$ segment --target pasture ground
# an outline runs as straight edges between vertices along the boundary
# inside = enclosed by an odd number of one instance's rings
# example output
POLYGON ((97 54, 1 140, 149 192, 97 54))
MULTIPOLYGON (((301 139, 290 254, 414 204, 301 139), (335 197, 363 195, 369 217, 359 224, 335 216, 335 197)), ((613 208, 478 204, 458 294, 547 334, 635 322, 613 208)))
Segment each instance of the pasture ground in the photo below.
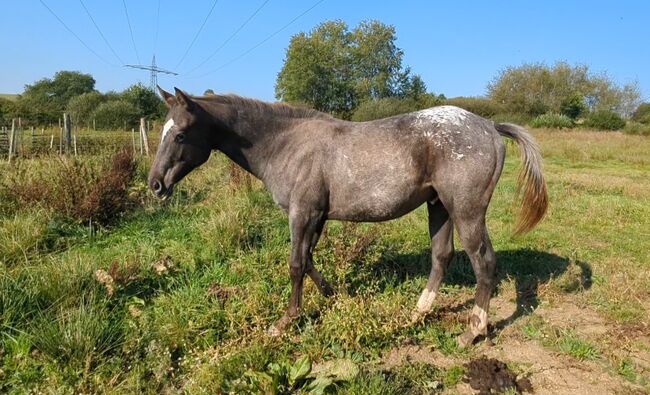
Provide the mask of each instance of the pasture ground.
MULTIPOLYGON (((431 267, 425 208, 421 208, 398 220, 381 224, 329 223, 314 260, 339 293, 331 299, 321 297, 311 282, 306 281, 303 315, 282 339, 268 338, 264 330, 283 313, 289 292, 287 265, 289 234, 286 217, 259 183, 233 182, 228 162, 219 154, 181 183, 166 205, 150 198, 146 188, 147 160, 141 162, 129 194, 138 205, 106 229, 72 222, 45 206, 17 207, 0 202, 0 393, 247 393, 334 392, 356 394, 474 393, 467 379, 469 362, 485 356, 504 362, 519 379, 528 379, 536 393, 650 393, 650 138, 615 133, 537 130, 533 132, 542 146, 551 204, 546 220, 524 237, 512 237, 514 184, 520 162, 515 145, 509 145, 506 165, 489 210, 488 224, 497 255, 499 281, 490 310, 490 337, 465 350, 458 349, 454 337, 463 331, 472 301, 475 282, 468 259, 456 242, 457 252, 432 313, 413 325, 408 320, 431 267)), ((18 165, 29 174, 43 172, 60 159, 47 155, 0 166, 0 197, 7 196, 6 180, 18 165)), ((94 156, 81 157, 80 161, 98 161, 94 156)))

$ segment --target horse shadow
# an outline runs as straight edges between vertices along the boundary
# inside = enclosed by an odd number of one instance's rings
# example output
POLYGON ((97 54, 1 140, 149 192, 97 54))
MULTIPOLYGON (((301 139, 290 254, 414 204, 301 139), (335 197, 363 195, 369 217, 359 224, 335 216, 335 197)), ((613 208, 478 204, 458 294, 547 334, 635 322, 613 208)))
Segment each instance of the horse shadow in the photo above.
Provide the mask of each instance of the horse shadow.
MULTIPOLYGON (((531 314, 539 306, 538 291, 555 278, 561 278, 557 285, 562 292, 571 293, 591 288, 592 282, 592 270, 590 264, 580 261, 572 261, 565 257, 533 249, 523 248, 496 252, 497 263, 495 293, 499 289, 499 285, 505 280, 514 280, 516 292, 516 310, 508 317, 494 323, 494 329, 500 330, 516 321, 520 317, 531 314)), ((404 254, 389 250, 382 253, 378 260, 372 267, 369 274, 379 288, 396 287, 407 280, 416 277, 427 278, 431 269, 431 259, 430 250, 426 249, 419 253, 404 254)), ((471 287, 476 286, 476 279, 468 255, 463 251, 457 250, 444 278, 442 286, 471 287)), ((457 312, 470 306, 473 302, 473 298, 450 308, 450 312, 457 312)))

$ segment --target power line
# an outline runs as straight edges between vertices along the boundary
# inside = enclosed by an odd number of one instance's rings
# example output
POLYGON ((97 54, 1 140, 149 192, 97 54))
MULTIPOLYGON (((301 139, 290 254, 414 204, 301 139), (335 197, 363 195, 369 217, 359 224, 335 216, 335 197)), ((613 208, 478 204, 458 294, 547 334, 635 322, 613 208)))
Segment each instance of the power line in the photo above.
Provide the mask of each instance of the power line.
POLYGON ((100 35, 108 47, 121 64, 124 64, 123 60, 119 57, 104 35, 87 8, 84 3, 83 0, 79 0, 86 13, 90 19, 100 35))
POLYGON ((157 10, 156 23, 155 33, 154 42, 154 55, 157 49, 157 43, 159 30, 160 10, 160 6, 161 2, 162 1, 158 0, 157 10))
POLYGON ((247 50, 218 67, 217 68, 200 75, 192 78, 200 78, 213 73, 222 69, 242 58, 268 41, 275 36, 288 27, 300 18, 305 15, 325 0, 320 0, 315 3, 309 8, 294 18, 279 29, 274 32, 270 35, 247 50))
POLYGON ((136 55, 136 59, 137 59, 139 64, 141 63, 139 57, 133 34, 132 26, 131 25, 129 16, 125 0, 122 0, 123 5, 128 25, 130 33, 130 35, 133 47, 136 55))
POLYGON ((205 60, 195 67, 187 72, 186 74, 190 74, 202 66, 210 60, 229 42, 249 23, 270 0, 266 0, 236 29, 218 48, 217 46, 216 50, 211 54, 205 60))
POLYGON ((49 7, 47 5, 43 0, 39 0, 42 5, 61 23, 66 30, 70 33, 87 49, 91 52, 97 57, 104 62, 111 66, 116 66, 105 59, 96 52, 90 47, 73 31, 65 24, 61 18, 59 18, 57 14, 49 7))
POLYGON ((219 0, 215 0, 209 12, 189 45, 182 57, 174 68, 174 69, 178 69, 178 68, 182 63, 186 57, 205 25, 212 13, 215 7, 219 0))

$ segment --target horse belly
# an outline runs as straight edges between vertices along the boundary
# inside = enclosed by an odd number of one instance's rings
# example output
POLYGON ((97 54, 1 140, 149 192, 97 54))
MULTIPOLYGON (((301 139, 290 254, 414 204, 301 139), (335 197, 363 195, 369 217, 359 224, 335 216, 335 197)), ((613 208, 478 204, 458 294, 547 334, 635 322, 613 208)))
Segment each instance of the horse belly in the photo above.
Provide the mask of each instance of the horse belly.
POLYGON ((335 177, 330 177, 329 188, 329 207, 328 218, 332 219, 365 222, 371 222, 382 221, 397 218, 413 210, 425 202, 435 198, 435 193, 430 183, 426 182, 421 169, 417 169, 410 161, 394 161, 386 160, 374 165, 364 164, 360 166, 340 166, 340 162, 332 164, 332 171, 335 177))

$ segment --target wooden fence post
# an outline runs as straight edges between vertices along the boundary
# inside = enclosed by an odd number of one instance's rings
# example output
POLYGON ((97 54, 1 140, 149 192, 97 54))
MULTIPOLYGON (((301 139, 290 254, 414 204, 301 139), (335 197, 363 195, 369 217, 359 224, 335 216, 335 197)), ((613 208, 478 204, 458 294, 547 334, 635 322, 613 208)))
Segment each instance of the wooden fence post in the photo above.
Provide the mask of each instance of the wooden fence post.
POLYGON ((63 116, 64 121, 65 137, 65 147, 66 153, 70 150, 72 143, 72 124, 69 113, 64 113, 63 116))
POLYGON ((9 137, 9 145, 8 162, 11 162, 12 157, 14 152, 15 138, 16 129, 15 126, 15 119, 12 119, 12 122, 11 133, 9 137))
POLYGON ((132 128, 132 143, 133 153, 135 157, 136 151, 135 132, 134 129, 134 128, 132 128))
MULTIPOLYGON (((149 148, 147 132, 148 132, 148 125, 144 118, 140 118, 140 134, 142 146, 144 147, 144 152, 148 157, 149 155, 149 148)), ((141 149, 141 153, 142 155, 142 151, 141 149)))

